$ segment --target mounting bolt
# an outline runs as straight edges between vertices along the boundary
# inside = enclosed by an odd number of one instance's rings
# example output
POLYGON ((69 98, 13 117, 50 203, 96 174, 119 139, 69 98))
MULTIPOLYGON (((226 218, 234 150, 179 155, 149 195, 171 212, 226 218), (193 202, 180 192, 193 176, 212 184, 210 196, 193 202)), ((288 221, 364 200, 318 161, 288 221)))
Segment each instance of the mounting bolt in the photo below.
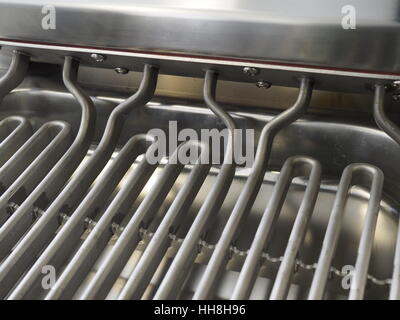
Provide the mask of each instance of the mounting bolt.
POLYGON ((121 74, 126 74, 130 71, 128 69, 120 67, 118 67, 114 69, 116 73, 121 74))
POLYGON ((259 81, 255 83, 257 84, 255 85, 259 88, 262 88, 267 89, 271 87, 271 83, 270 83, 266 81, 259 81))
POLYGON ((400 87, 400 80, 395 80, 397 81, 393 81, 392 86, 394 89, 399 89, 400 87))
POLYGON ((398 101, 400 101, 400 94, 398 93, 399 94, 394 94, 392 95, 392 99, 397 102, 398 101))
POLYGON ((255 76, 259 73, 259 69, 252 67, 245 67, 244 66, 243 71, 247 76, 251 76, 251 77, 255 76))
POLYGON ((395 101, 400 101, 400 95, 399 91, 400 87, 400 80, 397 80, 392 82, 392 89, 396 90, 396 92, 392 95, 392 99, 395 101))
POLYGON ((106 58, 106 57, 100 54, 94 53, 90 55, 90 57, 97 62, 103 62, 106 58))

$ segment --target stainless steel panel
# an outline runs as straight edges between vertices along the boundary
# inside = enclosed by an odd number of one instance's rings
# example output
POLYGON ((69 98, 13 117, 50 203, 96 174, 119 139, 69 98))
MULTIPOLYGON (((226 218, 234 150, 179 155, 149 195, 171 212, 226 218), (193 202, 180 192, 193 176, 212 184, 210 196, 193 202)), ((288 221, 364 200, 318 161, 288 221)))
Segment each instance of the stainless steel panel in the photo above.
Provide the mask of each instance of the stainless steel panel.
POLYGON ((399 42, 399 0, 376 1, 370 0, 354 0, 350 3, 356 8, 357 29, 346 30, 341 27, 342 7, 349 4, 346 0, 332 1, 306 0, 300 2, 296 0, 265 0, 259 1, 231 0, 221 3, 213 1, 117 0, 112 2, 104 0, 64 1, 0 0, 0 38, 4 39, 43 43, 123 50, 133 50, 169 53, 179 53, 187 55, 224 56, 239 59, 261 60, 282 63, 323 66, 329 68, 335 68, 400 73, 399 42), (44 30, 40 24, 43 18, 42 7, 49 4, 54 5, 56 12, 56 30, 44 30))
POLYGON ((385 85, 389 88, 393 87, 393 83, 399 79, 398 75, 390 73, 327 69, 322 68, 274 64, 261 62, 255 62, 233 61, 224 59, 204 58, 198 58, 194 57, 186 58, 172 55, 166 56, 155 53, 133 53, 121 51, 113 51, 101 49, 97 50, 82 48, 74 48, 63 46, 38 45, 24 42, 18 43, 0 40, 0 44, 6 54, 16 50, 30 56, 32 61, 42 62, 53 64, 62 64, 65 56, 70 56, 80 61, 81 65, 115 69, 124 68, 135 71, 142 70, 144 64, 151 64, 158 67, 163 74, 203 78, 205 69, 217 71, 220 79, 231 81, 250 82, 255 84, 265 81, 272 85, 297 87, 299 79, 305 77, 312 79, 316 89, 361 93, 371 93, 375 84, 385 85), (97 61, 92 59, 93 51, 108 58, 103 61, 97 61), (254 76, 245 71, 249 68, 254 71, 254 76))

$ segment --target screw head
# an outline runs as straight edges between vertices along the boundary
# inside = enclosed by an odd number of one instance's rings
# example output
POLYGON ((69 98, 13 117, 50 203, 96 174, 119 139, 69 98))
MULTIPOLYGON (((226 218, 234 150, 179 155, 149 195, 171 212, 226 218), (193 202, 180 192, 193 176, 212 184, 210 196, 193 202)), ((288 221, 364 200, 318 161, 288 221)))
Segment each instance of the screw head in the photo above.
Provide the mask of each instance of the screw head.
POLYGON ((400 88, 400 80, 396 80, 395 82, 394 80, 392 84, 393 88, 397 89, 400 88))
POLYGON ((257 75, 259 73, 259 69, 252 67, 244 67, 243 70, 243 72, 247 75, 252 77, 257 75))
POLYGON ((94 53, 92 55, 91 53, 91 58, 97 62, 103 62, 106 58, 106 57, 100 54, 94 53))
POLYGON ((121 74, 126 74, 130 71, 128 69, 120 67, 118 67, 114 69, 116 73, 121 74))
POLYGON ((257 84, 255 85, 259 88, 262 88, 267 89, 271 87, 271 83, 270 83, 266 81, 259 81, 255 83, 257 84))
POLYGON ((397 102, 400 101, 400 94, 393 94, 392 97, 393 100, 397 102))

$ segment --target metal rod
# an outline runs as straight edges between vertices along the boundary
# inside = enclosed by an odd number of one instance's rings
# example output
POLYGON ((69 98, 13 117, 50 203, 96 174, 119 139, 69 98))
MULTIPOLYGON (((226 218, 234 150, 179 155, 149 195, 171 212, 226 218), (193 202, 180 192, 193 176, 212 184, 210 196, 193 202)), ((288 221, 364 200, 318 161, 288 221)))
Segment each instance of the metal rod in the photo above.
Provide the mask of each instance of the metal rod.
POLYGON ((18 86, 24 79, 29 66, 30 58, 29 56, 23 53, 17 51, 13 51, 12 60, 10 66, 7 71, 0 79, 0 104, 3 99, 5 95, 6 95, 12 90, 18 86))
MULTIPOLYGON (((386 115, 384 109, 384 99, 386 90, 384 85, 375 85, 374 112, 374 117, 377 124, 380 128, 394 140, 400 145, 400 128, 391 121, 386 115)), ((389 297, 390 300, 400 300, 400 221, 399 219, 396 246, 393 265, 393 271, 389 297)))
POLYGON ((24 139, 24 144, 18 148, 4 164, 0 166, 0 179, 1 187, 5 189, 3 191, 7 190, 11 185, 21 174, 39 155, 51 142, 54 138, 58 136, 59 131, 65 130, 68 131, 69 140, 71 140, 71 133, 70 126, 65 123, 57 122, 51 124, 42 126, 35 134, 35 138, 31 137, 31 138, 24 139))
POLYGON ((30 122, 26 119, 22 117, 12 116, 4 119, 0 121, 0 134, 1 138, 0 149, 0 166, 3 166, 14 154, 29 138, 32 134, 32 128, 30 122))
POLYGON ((309 181, 291 233, 287 247, 272 290, 271 299, 282 299, 286 297, 290 279, 294 266, 296 256, 304 237, 307 225, 313 211, 319 188, 320 183, 321 167, 318 161, 307 157, 295 156, 286 160, 265 210, 245 261, 240 273, 239 278, 232 295, 231 299, 248 299, 250 295, 259 271, 261 264, 262 255, 268 244, 272 231, 280 213, 290 185, 292 180, 297 176, 308 177, 309 181))
POLYGON ((379 168, 366 164, 355 163, 346 167, 341 178, 335 200, 329 220, 319 259, 308 297, 310 299, 322 299, 323 297, 332 261, 336 248, 340 234, 340 230, 344 215, 344 209, 349 190, 354 184, 371 185, 370 192, 370 197, 358 250, 357 258, 351 283, 349 299, 360 299, 363 297, 366 283, 369 263, 374 237, 376 224, 380 207, 380 202, 383 185, 383 173, 379 168))
MULTIPOLYGON (((120 135, 126 116, 133 108, 144 106, 153 96, 157 81, 158 69, 150 65, 145 65, 143 79, 137 92, 114 109, 109 118, 102 138, 97 148, 87 163, 79 168, 78 172, 69 180, 67 184, 43 215, 18 244, 10 255, 0 267, 0 282, 7 277, 7 283, 19 278, 29 265, 35 260, 35 256, 55 234, 58 227, 58 214, 62 208, 73 208, 82 197, 106 164, 111 156, 120 135)), ((83 106, 89 104, 83 103, 90 101, 90 106, 93 107, 91 100, 80 91, 75 82, 78 66, 70 77, 72 60, 67 57, 64 72, 64 80, 68 89, 76 96, 83 106)), ((85 155, 93 134, 92 125, 90 125, 90 135, 83 128, 87 128, 83 118, 79 132, 86 133, 81 138, 77 138, 69 151, 69 156, 75 154, 81 162, 80 154, 85 155), (79 150, 70 151, 75 146, 79 150), (74 145, 77 140, 79 144, 74 145)), ((46 178, 59 182, 62 168, 65 164, 62 158, 46 178)), ((31 201, 26 205, 27 200, 36 200, 38 199, 29 197, 13 215, 12 219, 20 212, 26 216, 35 201, 31 201)), ((42 190, 46 190, 46 197, 55 196, 54 192, 44 185, 42 190)), ((68 157, 68 161, 73 163, 77 160, 68 157)), ((0 288, 0 296, 4 293, 0 288)), ((31 195, 37 191, 41 184, 31 195)), ((37 196, 43 196, 40 192, 37 196)), ((9 286, 5 287, 4 292, 9 286)))
POLYGON ((382 130, 395 141, 400 145, 400 128, 396 125, 389 119, 385 113, 384 106, 384 99, 386 90, 384 85, 375 85, 374 106, 374 118, 377 125, 382 130))
MULTIPOLYGON (((21 117, 8 117, 0 122, 0 131, 3 136, 5 132, 7 136, 0 144, 0 166, 2 166, 18 149, 28 138, 32 133, 32 129, 29 121, 21 117), (9 131, 12 127, 12 132, 9 131)), ((1 103, 5 95, 18 86, 24 79, 28 69, 30 58, 29 56, 14 50, 12 57, 12 61, 7 71, 0 79, 0 103, 1 103)))
POLYGON ((295 160, 300 167, 296 168, 298 171, 297 176, 303 176, 307 174, 310 176, 303 200, 300 207, 293 226, 284 255, 275 280, 270 297, 271 300, 284 299, 286 298, 290 285, 291 276, 292 276, 297 255, 303 242, 307 230, 307 226, 312 214, 318 194, 321 176, 321 167, 318 161, 312 159, 303 157, 295 160))
MULTIPOLYGON (((60 269, 69 257, 79 242, 82 234, 85 218, 102 208, 113 191, 137 157, 145 152, 150 143, 154 143, 154 138, 146 135, 139 135, 134 137, 127 143, 126 147, 122 149, 112 163, 95 183, 93 187, 77 208, 58 232, 57 234, 27 273, 9 297, 11 299, 33 298, 39 295, 41 290, 41 271, 43 266, 48 265, 52 265, 56 270, 60 269)), ((146 162, 145 166, 141 166, 142 172, 137 172, 138 178, 135 194, 131 194, 134 198, 138 196, 155 167, 146 162)))
POLYGON ((250 210, 263 180, 270 153, 273 140, 275 136, 280 130, 300 117, 305 111, 310 101, 312 90, 312 85, 309 79, 303 78, 301 81, 299 95, 294 105, 289 109, 277 116, 266 125, 262 131, 258 147, 254 164, 250 175, 229 218, 203 275, 193 297, 195 299, 207 299, 212 293, 214 287, 229 257, 229 247, 238 231, 238 229, 245 216, 250 210))
MULTIPOLYGON (((182 215, 187 212, 198 192, 206 177, 210 167, 210 160, 203 164, 199 159, 195 165, 185 183, 178 193, 176 197, 165 215, 145 250, 138 263, 135 267, 118 298, 119 300, 128 299, 140 299, 145 291, 165 254, 171 242, 169 235, 171 228, 179 226, 182 215)), ((206 149, 208 155, 208 147, 201 143, 200 146, 202 155, 206 149)))
MULTIPOLYGON (((105 297, 125 266, 137 245, 140 240, 139 233, 139 229, 146 219, 148 222, 157 212, 184 166, 179 160, 179 155, 181 151, 191 147, 200 148, 200 158, 204 153, 204 145, 196 141, 189 141, 178 146, 171 157, 167 165, 163 170, 161 175, 150 192, 146 195, 144 200, 139 206, 113 246, 110 252, 102 263, 94 276, 91 280, 81 297, 83 299, 101 299, 105 297)), ((194 169, 195 175, 204 168, 202 165, 196 167, 202 169, 194 169)))
POLYGON ((154 299, 164 299, 171 298, 171 295, 179 291, 178 289, 184 282, 186 273, 191 267, 195 259, 197 244, 207 224, 210 223, 210 218, 215 218, 225 198, 233 179, 235 172, 234 154, 235 138, 235 134, 236 124, 230 115, 219 106, 215 99, 215 95, 217 82, 217 73, 211 70, 207 70, 204 83, 203 91, 204 99, 207 105, 224 123, 228 129, 229 133, 225 156, 219 173, 215 183, 210 191, 193 222, 165 277, 155 295, 154 299))
MULTIPOLYGON (((150 165, 145 157, 129 174, 124 185, 107 208, 86 239, 66 267, 55 284, 47 294, 45 299, 71 299, 76 290, 87 275, 97 259, 100 255, 113 235, 113 232, 111 227, 113 220, 117 214, 128 212, 130 208, 140 193, 156 167, 155 165, 150 165)), ((137 142, 142 137, 138 135, 130 139, 119 153, 118 158, 121 153, 127 153, 130 149, 135 150, 137 142)), ((124 161, 131 163, 134 158, 128 155, 124 161)), ((113 166, 120 165, 114 161, 113 166)))

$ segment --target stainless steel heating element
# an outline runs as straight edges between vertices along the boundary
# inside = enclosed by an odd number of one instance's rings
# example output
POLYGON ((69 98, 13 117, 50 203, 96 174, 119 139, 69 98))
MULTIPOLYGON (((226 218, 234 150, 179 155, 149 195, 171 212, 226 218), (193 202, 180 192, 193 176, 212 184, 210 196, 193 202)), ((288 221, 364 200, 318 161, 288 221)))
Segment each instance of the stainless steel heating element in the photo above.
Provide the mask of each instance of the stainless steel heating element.
POLYGON ((0 1, 0 298, 10 299, 400 299, 400 230, 399 226, 400 160, 400 116, 396 109, 400 94, 400 65, 398 47, 400 1, 391 0, 378 8, 370 1, 353 0, 358 19, 355 31, 341 28, 341 9, 345 2, 291 1, 226 1, 225 5, 153 1, 82 1, 70 4, 53 0, 54 7, 40 1, 0 1), (216 151, 210 142, 181 134, 186 127, 199 136, 203 129, 225 130, 223 154, 217 164, 210 160, 216 151), (160 162, 151 161, 161 145, 153 129, 164 132, 178 144, 168 142, 160 162), (245 165, 235 159, 238 150, 256 152, 253 163, 245 165), (45 28, 50 14, 56 14, 56 26, 45 28), (255 144, 236 132, 254 132, 255 144), (179 161, 181 155, 195 156, 192 164, 179 161), (171 123, 177 126, 179 134, 175 137, 171 123))

